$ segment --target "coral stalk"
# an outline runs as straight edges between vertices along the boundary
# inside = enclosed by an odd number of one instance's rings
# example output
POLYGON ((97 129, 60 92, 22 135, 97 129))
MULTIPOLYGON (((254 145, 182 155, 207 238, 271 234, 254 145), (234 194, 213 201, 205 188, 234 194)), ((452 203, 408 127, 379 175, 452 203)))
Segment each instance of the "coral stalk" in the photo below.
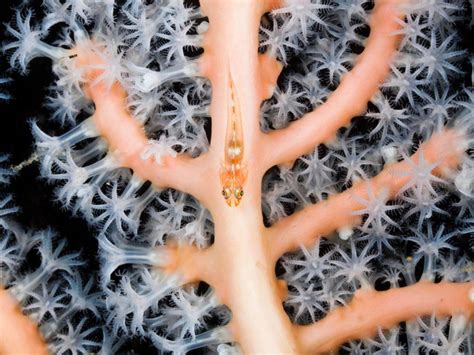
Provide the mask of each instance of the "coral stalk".
POLYGON ((206 177, 206 172, 203 168, 202 158, 192 159, 184 154, 176 157, 164 156, 161 165, 154 161, 152 157, 143 160, 143 154, 147 149, 148 141, 141 123, 129 114, 127 109, 126 92, 120 83, 116 82, 110 87, 102 81, 97 82, 97 77, 101 74, 101 70, 93 69, 105 65, 104 59, 94 52, 92 43, 84 43, 71 51, 77 56, 75 65, 77 70, 83 72, 86 79, 84 90, 95 104, 96 110, 92 118, 96 131, 109 143, 109 151, 118 162, 119 166, 132 169, 137 176, 144 180, 151 181, 155 187, 162 188, 171 187, 188 193, 199 199, 205 205, 207 201, 206 196, 201 193, 206 177), (193 179, 188 178, 192 175, 193 179))
POLYGON ((462 315, 469 319, 474 315, 474 303, 470 297, 474 290, 474 283, 455 284, 444 282, 436 284, 426 281, 421 281, 414 285, 382 291, 362 289, 355 293, 353 298, 347 306, 338 308, 331 312, 323 319, 309 326, 296 326, 296 333, 305 353, 325 353, 337 350, 338 346, 347 341, 369 337, 374 335, 379 327, 383 329, 389 329, 400 322, 413 320, 417 317, 428 316, 433 313, 438 317, 462 315))
MULTIPOLYGON (((389 164, 376 176, 370 180, 358 182, 351 188, 339 194, 331 196, 325 201, 306 207, 292 215, 278 222, 269 229, 269 233, 272 240, 273 256, 277 258, 286 252, 293 251, 302 246, 310 246, 319 236, 328 236, 342 228, 352 228, 360 223, 360 216, 353 213, 362 208, 361 199, 367 199, 368 192, 371 190, 375 196, 385 193, 387 199, 394 199, 409 179, 407 172, 411 169, 409 161, 389 164)), ((446 177, 451 176, 451 172, 462 162, 465 146, 465 138, 463 133, 455 129, 438 132, 428 141, 422 144, 419 150, 409 159, 416 164, 420 161, 421 154, 428 163, 434 165, 432 173, 446 177), (460 142, 455 147, 451 146, 453 141, 460 142)))
POLYGON ((274 165, 291 161, 308 152, 321 143, 326 143, 333 139, 338 129, 349 124, 351 119, 364 111, 368 102, 378 90, 379 86, 389 74, 390 65, 396 52, 400 37, 393 34, 400 26, 398 20, 404 16, 401 7, 405 1, 381 0, 375 2, 375 7, 371 16, 370 23, 371 31, 364 50, 357 60, 354 68, 344 75, 339 86, 324 104, 292 124, 287 128, 272 132, 265 137, 265 166, 269 168, 274 165), (299 140, 296 145, 294 139, 299 140))
POLYGON ((0 289, 0 354, 33 354, 42 355, 48 353, 46 345, 40 333, 36 324, 26 316, 22 314, 21 310, 16 300, 12 297, 8 291, 0 289))

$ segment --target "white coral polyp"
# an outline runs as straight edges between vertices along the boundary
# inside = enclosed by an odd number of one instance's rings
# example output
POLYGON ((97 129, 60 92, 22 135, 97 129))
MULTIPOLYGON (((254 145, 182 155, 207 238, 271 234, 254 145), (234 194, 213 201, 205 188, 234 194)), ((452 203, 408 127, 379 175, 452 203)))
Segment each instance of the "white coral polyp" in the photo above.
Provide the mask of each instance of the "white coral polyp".
POLYGON ((158 141, 154 140, 149 140, 148 145, 142 153, 140 158, 147 161, 151 156, 155 160, 157 164, 162 165, 163 161, 163 157, 177 157, 177 152, 172 148, 175 146, 183 146, 183 144, 176 140, 172 138, 168 138, 161 136, 158 141))
POLYGON ((463 194, 469 197, 474 197, 474 160, 466 160, 463 164, 460 173, 456 177, 454 181, 456 188, 463 194))

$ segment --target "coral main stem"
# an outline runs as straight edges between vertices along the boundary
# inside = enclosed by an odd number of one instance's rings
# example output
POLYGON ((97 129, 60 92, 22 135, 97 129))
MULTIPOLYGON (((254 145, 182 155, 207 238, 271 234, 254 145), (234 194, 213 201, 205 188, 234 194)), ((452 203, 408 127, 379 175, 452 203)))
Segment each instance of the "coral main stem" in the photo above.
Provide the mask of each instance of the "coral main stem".
POLYGON ((259 111, 261 102, 270 94, 271 83, 276 81, 279 66, 275 59, 270 60, 258 54, 258 30, 261 17, 269 5, 263 1, 218 1, 207 0, 200 2, 203 13, 209 17, 210 26, 204 40, 205 53, 202 59, 202 75, 210 79, 213 93, 210 111, 213 118, 211 147, 209 152, 217 173, 224 149, 228 116, 229 73, 234 80, 235 90, 239 94, 238 109, 241 114, 245 154, 242 161, 248 167, 248 177, 244 186, 245 197, 236 209, 226 205, 221 196, 210 208, 215 224, 215 243, 213 247, 220 270, 212 285, 221 301, 229 306, 233 315, 230 327, 234 337, 246 353, 299 353, 290 321, 283 309, 273 263, 270 258, 268 240, 265 236, 265 229, 261 217, 261 181, 264 171, 259 163, 261 135, 259 124, 259 111), (264 64, 271 69, 261 70, 264 64))

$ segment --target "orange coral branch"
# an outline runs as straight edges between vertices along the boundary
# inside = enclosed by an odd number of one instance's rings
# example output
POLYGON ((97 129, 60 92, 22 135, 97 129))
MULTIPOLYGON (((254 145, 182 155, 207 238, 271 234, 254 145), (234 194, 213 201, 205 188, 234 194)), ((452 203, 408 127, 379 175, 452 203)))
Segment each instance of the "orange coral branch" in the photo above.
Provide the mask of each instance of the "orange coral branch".
POLYGON ((342 78, 341 82, 335 92, 331 94, 326 103, 304 116, 299 120, 293 123, 287 128, 274 131, 265 136, 265 143, 266 149, 264 159, 267 168, 279 164, 294 160, 298 157, 311 151, 315 146, 333 139, 337 131, 341 127, 349 124, 351 119, 364 111, 368 102, 377 91, 381 82, 387 77, 393 57, 396 51, 400 36, 392 35, 401 26, 396 20, 403 16, 399 8, 403 1, 379 0, 375 5, 370 22, 371 32, 365 49, 361 55, 357 58, 357 62, 354 68, 342 78))
POLYGON ((378 327, 388 329, 403 321, 412 320, 419 316, 435 314, 439 316, 445 316, 461 314, 470 319, 474 316, 474 302, 468 297, 474 286, 474 282, 459 284, 443 282, 436 284, 426 281, 421 281, 414 285, 385 291, 363 290, 357 291, 348 306, 338 308, 331 312, 323 320, 308 326, 295 326, 297 337, 306 353, 324 353, 337 350, 338 346, 347 341, 369 337, 374 335, 378 327))
POLYGON ((193 195, 205 205, 207 201, 202 188, 205 184, 207 172, 204 167, 205 165, 201 161, 205 159, 205 154, 195 159, 182 154, 175 157, 163 157, 161 164, 156 163, 152 157, 143 160, 141 156, 148 146, 148 141, 142 124, 127 111, 126 93, 122 86, 116 82, 109 88, 105 82, 95 82, 101 71, 93 68, 104 64, 102 59, 87 44, 73 50, 77 55, 76 62, 77 70, 85 71, 87 80, 84 89, 95 105, 96 109, 92 119, 97 131, 109 143, 109 150, 118 161, 121 167, 130 168, 139 177, 150 182, 155 186, 161 188, 171 187, 193 195))
POLYGON ((218 272, 213 262, 215 259, 212 246, 207 249, 198 249, 197 247, 190 245, 172 245, 170 242, 167 246, 159 248, 165 250, 166 260, 163 264, 159 266, 159 269, 168 274, 178 275, 180 278, 182 283, 186 284, 195 282, 204 281, 212 286, 214 282, 216 272, 218 272))
POLYGON ((0 354, 34 354, 40 355, 48 353, 46 345, 37 327, 27 316, 23 315, 19 306, 15 300, 11 296, 7 290, 0 289, 0 354))
MULTIPOLYGON (((393 199, 410 178, 405 174, 411 170, 409 162, 403 161, 386 166, 380 174, 367 181, 360 182, 344 192, 330 197, 326 200, 316 204, 308 206, 294 214, 281 220, 268 230, 272 242, 273 256, 276 260, 286 252, 298 249, 301 245, 308 246, 312 244, 316 238, 333 233, 339 228, 348 227, 350 228, 360 223, 360 217, 352 213, 363 208, 360 199, 368 200, 368 191, 372 190, 375 196, 385 192, 387 199, 393 199)), ((431 164, 438 163, 431 173, 438 175, 449 175, 449 172, 456 168, 461 161, 465 145, 461 143, 466 140, 462 133, 456 130, 447 130, 434 134, 430 140, 421 145, 419 149, 410 159, 416 164, 419 160, 422 152, 425 160, 431 164), (454 147, 452 142, 461 142, 454 147)))
MULTIPOLYGON (((283 67, 281 63, 275 58, 266 53, 259 55, 259 71, 261 72, 262 80, 261 78, 263 88, 267 90, 267 96, 263 95, 263 100, 271 97, 274 91, 277 84, 278 77, 281 72, 283 67)), ((262 91, 265 93, 265 90, 262 91)))

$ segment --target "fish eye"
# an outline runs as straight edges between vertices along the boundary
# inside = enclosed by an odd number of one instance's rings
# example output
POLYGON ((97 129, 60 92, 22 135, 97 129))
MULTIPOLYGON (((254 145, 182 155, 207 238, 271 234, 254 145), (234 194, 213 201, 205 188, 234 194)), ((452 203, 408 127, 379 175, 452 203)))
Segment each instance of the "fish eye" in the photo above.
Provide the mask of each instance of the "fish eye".
POLYGON ((229 188, 224 188, 222 191, 222 195, 223 195, 225 199, 229 199, 231 195, 231 192, 229 188))
POLYGON ((235 191, 235 193, 234 193, 236 198, 239 199, 241 199, 243 195, 243 190, 239 188, 238 187, 235 191))

